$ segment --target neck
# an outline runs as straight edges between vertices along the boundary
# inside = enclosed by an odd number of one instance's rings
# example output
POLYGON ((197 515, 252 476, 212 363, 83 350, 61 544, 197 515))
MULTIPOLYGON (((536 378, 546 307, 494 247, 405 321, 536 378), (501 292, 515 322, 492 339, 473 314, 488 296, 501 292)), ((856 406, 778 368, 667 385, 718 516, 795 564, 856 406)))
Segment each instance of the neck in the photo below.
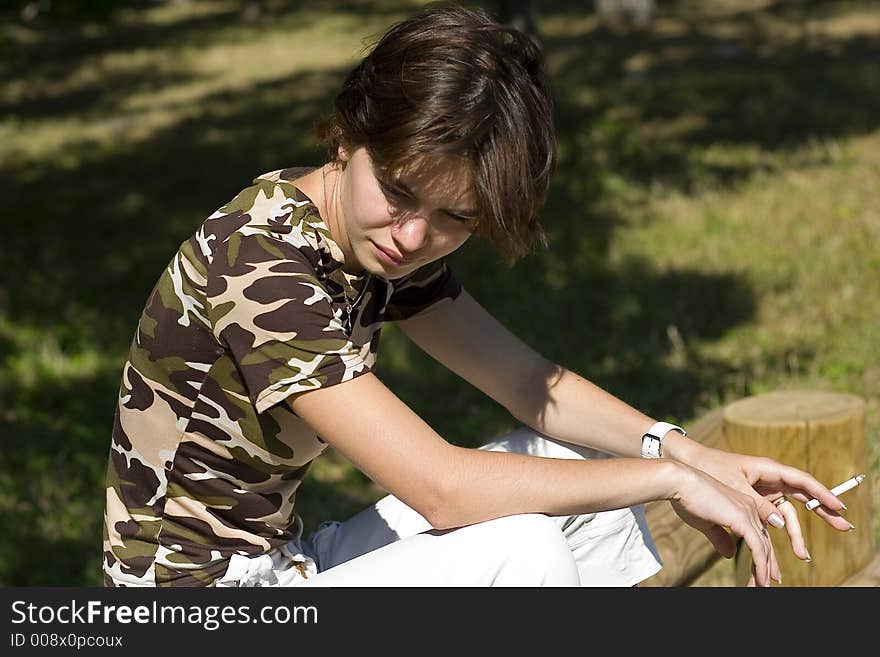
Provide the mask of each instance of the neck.
POLYGON ((323 166, 321 170, 323 208, 319 209, 327 224, 332 237, 344 255, 343 271, 350 274, 361 274, 364 268, 354 263, 354 258, 349 240, 342 219, 342 210, 341 197, 343 180, 342 169, 338 163, 328 163, 323 166))

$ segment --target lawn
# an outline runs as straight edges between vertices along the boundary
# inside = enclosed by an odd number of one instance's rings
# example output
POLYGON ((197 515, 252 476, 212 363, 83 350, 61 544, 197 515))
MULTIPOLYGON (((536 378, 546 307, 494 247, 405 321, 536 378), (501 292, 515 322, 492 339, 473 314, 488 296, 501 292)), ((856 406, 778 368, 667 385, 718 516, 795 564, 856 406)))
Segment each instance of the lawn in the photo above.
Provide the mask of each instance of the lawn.
MULTIPOLYGON (((551 249, 533 252, 509 271, 486 245, 474 241, 452 257, 452 265, 470 292, 532 345, 651 415, 688 425, 712 409, 741 397, 771 390, 804 388, 854 393, 867 400, 872 480, 880 473, 880 209, 880 6, 870 2, 660 2, 657 18, 648 29, 602 24, 584 2, 544 1, 538 24, 557 103, 560 165, 544 214, 551 249)), ((425 3, 340 0, 330 10, 295 1, 121 2, 107 13, 21 19, 18 13, 0 8, 0 195, 7 199, 0 262, 0 508, 0 585, 99 584, 102 486, 121 367, 146 295, 178 244, 258 173, 287 166, 320 163, 324 152, 313 143, 312 124, 329 110, 335 88, 375 34, 425 3)), ((514 425, 503 409, 411 347, 392 326, 384 332, 377 373, 451 442, 471 446, 514 425)), ((308 529, 327 517, 344 518, 383 493, 333 452, 318 460, 298 499, 308 529)), ((874 508, 880 510, 880 486, 873 486, 874 508)))

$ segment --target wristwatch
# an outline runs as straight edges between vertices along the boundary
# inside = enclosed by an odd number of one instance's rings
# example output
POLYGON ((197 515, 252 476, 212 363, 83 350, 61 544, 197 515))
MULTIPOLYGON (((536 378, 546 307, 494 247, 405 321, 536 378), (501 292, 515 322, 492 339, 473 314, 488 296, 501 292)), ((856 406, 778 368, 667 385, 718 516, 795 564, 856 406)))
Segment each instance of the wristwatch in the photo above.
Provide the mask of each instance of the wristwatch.
POLYGON ((646 458, 661 458, 663 440, 669 431, 675 430, 686 436, 687 434, 685 430, 678 426, 667 422, 655 422, 650 428, 642 437, 641 457, 646 458))

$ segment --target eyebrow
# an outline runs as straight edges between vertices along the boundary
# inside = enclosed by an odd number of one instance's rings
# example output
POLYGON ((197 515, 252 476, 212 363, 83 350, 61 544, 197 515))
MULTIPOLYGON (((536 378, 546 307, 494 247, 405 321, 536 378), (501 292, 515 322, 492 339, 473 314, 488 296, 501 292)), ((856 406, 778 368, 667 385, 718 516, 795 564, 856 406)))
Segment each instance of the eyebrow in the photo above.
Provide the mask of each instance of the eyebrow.
MULTIPOLYGON (((447 214, 463 218, 464 219, 476 219, 479 213, 476 209, 457 209, 441 208, 440 210, 447 214)), ((417 198, 417 196, 407 184, 401 179, 399 178, 390 183, 383 182, 383 184, 398 188, 403 192, 413 198, 417 198)))

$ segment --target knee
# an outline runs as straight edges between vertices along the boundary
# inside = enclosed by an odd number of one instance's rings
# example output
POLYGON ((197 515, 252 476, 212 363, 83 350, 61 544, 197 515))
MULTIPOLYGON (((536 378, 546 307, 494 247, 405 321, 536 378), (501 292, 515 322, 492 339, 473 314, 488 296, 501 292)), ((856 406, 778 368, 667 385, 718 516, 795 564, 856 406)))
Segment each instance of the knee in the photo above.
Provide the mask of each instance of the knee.
POLYGON ((579 585, 580 581, 578 571, 570 547, 557 523, 551 518, 543 514, 532 513, 509 516, 491 521, 486 525, 492 525, 492 550, 500 557, 506 569, 515 572, 516 581, 527 580, 535 585, 556 586, 579 585))
POLYGON ((530 513, 507 516, 493 521, 497 529, 496 536, 497 540, 501 541, 512 551, 533 554, 546 554, 551 555, 557 551, 571 553, 560 528, 554 520, 546 515, 537 513, 530 513))

